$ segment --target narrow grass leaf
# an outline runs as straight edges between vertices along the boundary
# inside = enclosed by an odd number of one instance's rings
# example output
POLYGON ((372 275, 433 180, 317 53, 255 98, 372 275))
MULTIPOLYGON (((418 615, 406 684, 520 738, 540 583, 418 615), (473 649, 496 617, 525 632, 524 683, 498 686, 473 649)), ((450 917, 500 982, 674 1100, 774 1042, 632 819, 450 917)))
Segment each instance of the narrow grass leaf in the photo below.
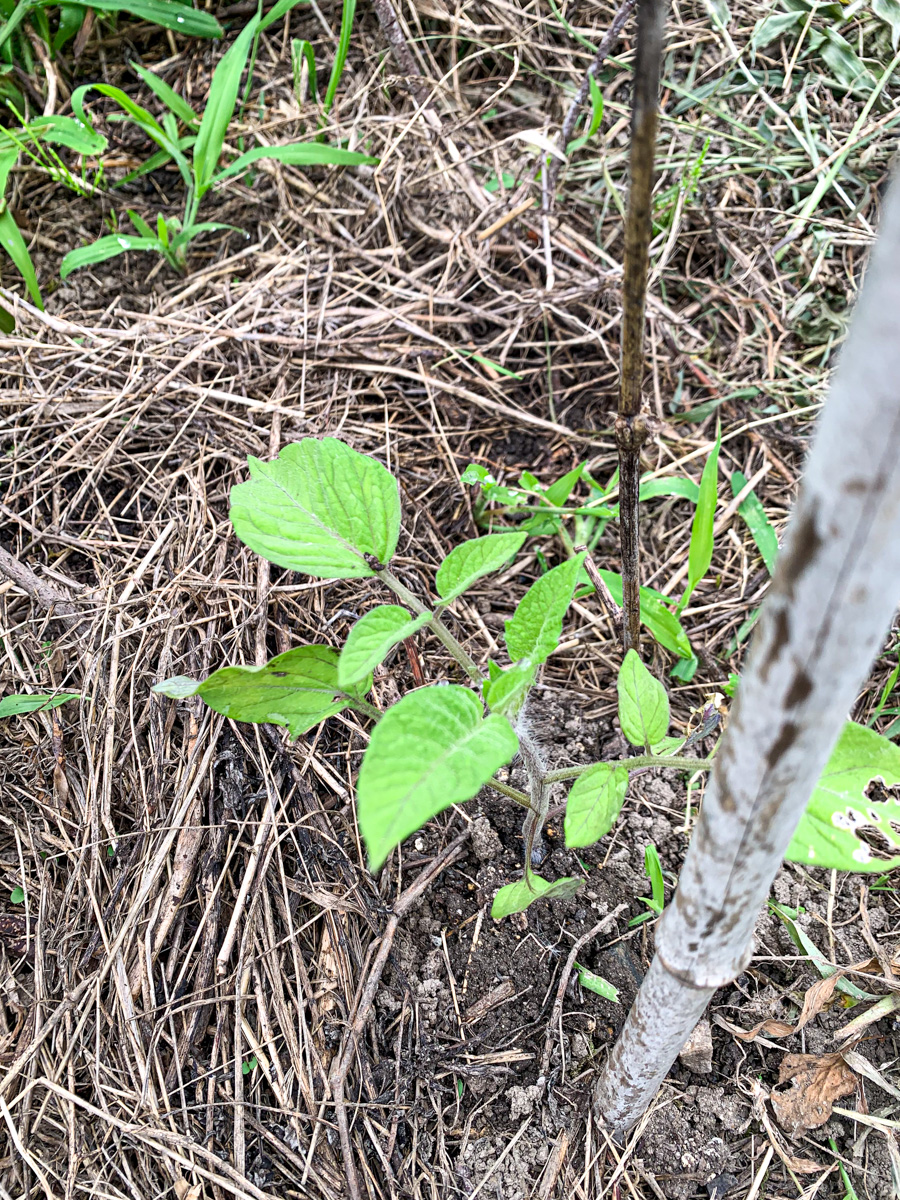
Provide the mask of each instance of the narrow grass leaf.
MULTIPOLYGON (((738 512, 747 525, 770 575, 774 575, 775 565, 779 548, 778 537, 766 514, 762 504, 752 490, 738 508, 738 512)), ((743 472, 735 471, 731 477, 732 493, 736 496, 742 491, 748 482, 743 472)))
POLYGON ((414 618, 404 608, 394 605, 381 605, 364 614, 352 627, 340 655, 338 670, 338 682, 342 688, 353 686, 370 674, 384 659, 391 649, 423 627, 432 614, 426 613, 414 618))
POLYGON ((242 74, 247 61, 251 43, 259 25, 259 16, 250 20, 216 67, 211 83, 195 146, 193 159, 198 197, 202 196, 209 187, 220 158, 227 130, 234 111, 242 74))
POLYGON ((579 977, 579 981, 582 986, 605 999, 615 1003, 619 1003, 619 991, 605 979, 576 962, 574 965, 579 977))
POLYGON ((566 847, 590 846, 608 833, 619 816, 627 791, 629 775, 626 767, 608 763, 596 764, 578 777, 572 787, 567 801, 564 825, 566 847))
POLYGON ((87 246, 80 247, 66 254, 60 266, 60 278, 64 280, 75 270, 111 259, 128 251, 154 251, 162 252, 162 248, 157 238, 151 238, 118 234, 101 238, 87 246))
POLYGON ((552 507, 560 507, 564 505, 582 476, 586 462, 582 462, 547 488, 543 495, 544 502, 552 507))
POLYGON ((39 309, 44 307, 33 264, 25 241, 10 211, 6 209, 0 216, 0 243, 22 276, 31 298, 39 309))
POLYGON ((379 159, 362 153, 315 142, 309 143, 291 143, 279 146, 257 146, 246 152, 216 175, 213 182, 217 183, 243 171, 251 164, 261 159, 272 159, 289 165, 302 166, 330 165, 337 166, 354 166, 378 163, 379 159))
POLYGON ((479 579, 503 567, 525 542, 527 534, 523 532, 515 532, 491 534, 464 542, 452 549, 437 570, 435 582, 436 589, 443 602, 448 603, 463 593, 479 579))
POLYGON ((80 693, 60 693, 55 695, 45 694, 22 694, 8 695, 0 700, 0 718, 26 714, 38 711, 54 709, 71 700, 81 699, 80 693))
MULTIPOLYGON (((640 613, 641 623, 661 646, 682 658, 690 658, 692 654, 691 645, 681 625, 679 618, 666 607, 660 595, 651 589, 640 588, 640 613)), ((599 573, 617 604, 622 605, 622 582, 620 574, 600 568, 599 573)), ((590 591, 594 591, 591 584, 590 591)))
POLYGON ((400 502, 397 482, 381 463, 334 438, 306 439, 286 446, 275 460, 265 463, 250 457, 250 481, 232 487, 230 517, 237 536, 253 550, 278 565, 318 578, 364 578, 377 574, 367 556, 386 566, 396 549, 400 526, 400 502))
POLYGON ((422 688, 406 695, 386 712, 374 729, 360 769, 357 789, 359 825, 367 846, 372 870, 377 869, 395 846, 448 806, 471 799, 501 766, 509 762, 518 749, 518 740, 507 718, 494 714, 483 719, 481 701, 468 689, 453 685, 422 688))
POLYGON ((630 649, 623 660, 617 680, 618 702, 618 714, 623 734, 632 745, 649 747, 667 735, 670 717, 668 696, 662 684, 654 677, 643 663, 635 650, 630 649))
POLYGON ((90 7, 100 12, 123 12, 186 36, 195 37, 221 37, 225 31, 212 14, 172 0, 91 0, 90 7))
POLYGON ((136 62, 131 62, 131 68, 155 94, 170 111, 192 129, 196 129, 199 123, 199 118, 187 102, 167 83, 141 64, 136 62))
POLYGON ((356 8, 356 0, 343 0, 341 25, 337 48, 323 103, 323 111, 326 115, 330 112, 343 72, 349 49, 356 8))
POLYGON ((714 545, 714 522, 717 499, 718 459, 721 442, 721 432, 702 472, 697 503, 692 526, 689 554, 688 586, 679 604, 679 611, 684 608, 695 587, 706 574, 711 563, 714 545))

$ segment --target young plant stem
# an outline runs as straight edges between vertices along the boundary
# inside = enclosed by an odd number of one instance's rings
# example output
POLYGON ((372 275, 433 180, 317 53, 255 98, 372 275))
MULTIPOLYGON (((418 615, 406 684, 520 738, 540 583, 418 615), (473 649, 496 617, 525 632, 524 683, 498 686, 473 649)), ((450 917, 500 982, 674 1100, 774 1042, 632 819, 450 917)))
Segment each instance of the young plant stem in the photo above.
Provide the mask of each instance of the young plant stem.
POLYGON ((619 481, 621 566, 623 585, 623 614, 622 631, 623 651, 640 648, 639 554, 639 491, 641 450, 649 435, 649 426, 642 410, 643 349, 646 294, 652 224, 651 213, 660 66, 665 18, 665 0, 638 0, 638 27, 633 99, 629 197, 625 226, 622 335, 622 354, 618 418, 615 427, 620 473, 619 481))
POLYGON ((695 771, 712 769, 714 759, 693 758, 688 756, 662 756, 649 754, 622 759, 598 762, 554 770, 546 773, 544 779, 547 784, 577 778, 592 768, 603 765, 622 766, 628 769, 649 768, 654 767, 659 768, 695 771))
MULTIPOLYGON (((727 985, 748 966, 757 917, 818 781, 893 618, 900 589, 900 414, 895 397, 900 365, 900 183, 893 182, 884 201, 882 225, 852 324, 818 428, 789 530, 763 610, 727 732, 720 747, 676 893, 656 932, 656 954, 621 1035, 598 1079, 594 1097, 599 1120, 618 1138, 639 1120, 716 989, 727 985)), ((860 866, 866 864, 868 848, 860 841, 860 866)))
POLYGON ((526 767, 530 795, 529 810, 523 826, 526 878, 530 874, 532 863, 532 854, 541 844, 541 833, 549 808, 550 789, 542 758, 536 744, 530 736, 518 729, 519 748, 526 767))
MULTIPOLYGON (((426 626, 441 642, 454 659, 459 663, 474 682, 481 684, 484 676, 471 657, 448 629, 441 623, 439 614, 433 613, 426 626)), ((411 592, 388 569, 382 569, 377 573, 386 586, 413 611, 418 615, 433 611, 411 592)))

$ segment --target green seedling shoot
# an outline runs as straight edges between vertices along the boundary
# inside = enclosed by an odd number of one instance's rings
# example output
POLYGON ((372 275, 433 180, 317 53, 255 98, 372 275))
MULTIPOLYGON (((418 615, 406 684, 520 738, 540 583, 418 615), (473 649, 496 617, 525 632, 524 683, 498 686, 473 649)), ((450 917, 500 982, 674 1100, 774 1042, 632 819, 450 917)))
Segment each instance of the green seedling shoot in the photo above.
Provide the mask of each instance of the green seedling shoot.
POLYGON ((650 882, 652 894, 650 898, 642 897, 641 902, 650 910, 630 920, 629 927, 638 925, 661 915, 663 911, 665 902, 665 884, 660 859, 655 846, 651 844, 645 848, 645 872, 650 882))

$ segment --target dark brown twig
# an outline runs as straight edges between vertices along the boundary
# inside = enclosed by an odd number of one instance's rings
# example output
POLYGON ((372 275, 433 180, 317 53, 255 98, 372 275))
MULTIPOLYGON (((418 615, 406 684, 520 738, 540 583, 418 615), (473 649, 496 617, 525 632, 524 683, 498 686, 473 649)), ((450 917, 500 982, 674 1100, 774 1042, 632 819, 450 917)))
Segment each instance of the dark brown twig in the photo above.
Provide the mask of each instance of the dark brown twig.
POLYGON ((584 566, 585 570, 606 612, 617 627, 621 626, 623 619, 623 610, 615 601, 608 587, 603 580, 587 546, 574 546, 575 553, 585 553, 584 566))
POLYGON ((623 651, 633 648, 639 651, 640 631, 638 511, 641 449, 650 432, 641 410, 642 396, 644 322, 651 230, 651 210, 660 66, 665 18, 665 0, 639 0, 637 48, 633 102, 629 200, 625 228, 621 381, 618 419, 615 427, 619 458, 620 539, 622 566, 624 617, 622 627, 623 651))
POLYGON ((77 604, 73 603, 70 597, 39 578, 31 569, 4 549, 0 548, 0 572, 14 582, 25 591, 42 607, 51 610, 53 615, 58 617, 71 627, 79 625, 83 618, 83 612, 77 604))
MULTIPOLYGON (((565 155, 567 145, 571 139, 580 113, 589 95, 591 78, 595 77, 618 40, 626 23, 636 4, 636 0, 623 0, 608 29, 597 48, 595 58, 587 70, 579 88, 569 107, 562 125, 558 140, 559 149, 565 155)), ((550 161, 547 171, 547 192, 549 196, 548 205, 552 206, 556 183, 563 161, 554 157, 550 161)))

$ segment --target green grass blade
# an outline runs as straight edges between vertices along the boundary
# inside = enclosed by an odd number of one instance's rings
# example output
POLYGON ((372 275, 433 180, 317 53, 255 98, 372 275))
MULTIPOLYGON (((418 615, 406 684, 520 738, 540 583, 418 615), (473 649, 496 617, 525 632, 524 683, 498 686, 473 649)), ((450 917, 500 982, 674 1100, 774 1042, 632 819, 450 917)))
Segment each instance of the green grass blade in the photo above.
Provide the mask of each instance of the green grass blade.
POLYGON ((291 165, 305 166, 322 165, 338 165, 349 166, 378 163, 379 159, 356 152, 316 143, 290 143, 286 145, 273 147, 259 146, 247 151, 218 174, 213 181, 217 183, 224 179, 239 173, 252 163, 260 159, 267 158, 291 165))
POLYGON ((31 0, 19 0, 18 4, 0 29, 0 47, 1 49, 22 23, 31 10, 35 7, 31 0))
MULTIPOLYGON (((738 508, 739 513, 746 523, 757 546, 770 575, 774 574, 776 560, 779 548, 777 535, 764 510, 762 504, 754 492, 750 491, 738 508)), ((734 472, 731 477, 732 495, 737 496, 743 489, 748 481, 742 472, 734 472)))
POLYGON ((259 16, 252 18, 216 67, 210 87, 206 106, 201 122, 193 155, 197 197, 201 198, 210 186, 221 154, 228 127, 234 111, 241 79, 252 41, 260 22, 259 16))
POLYGON ((699 493, 692 528, 689 555, 688 585, 676 611, 681 613, 697 584, 706 574, 711 563, 714 543, 714 519, 717 500, 718 460, 721 438, 720 432, 714 447, 704 467, 699 487, 699 493))
POLYGON ((318 98, 318 91, 314 50, 311 43, 303 39, 292 39, 291 46, 291 55, 294 93, 299 103, 300 100, 300 87, 302 64, 304 58, 307 64, 309 92, 314 98, 318 98))
POLYGON ((199 123, 199 119, 196 114, 182 97, 177 94, 171 86, 139 63, 131 62, 131 67, 134 71, 172 113, 183 121, 188 126, 195 130, 199 123))
POLYGON ((130 250, 155 250, 163 253, 163 248, 157 238, 136 237, 127 235, 118 234, 101 238, 92 244, 75 249, 65 256, 60 267, 60 277, 64 280, 74 271, 84 267, 106 261, 130 250))
POLYGON ((327 87, 323 104, 323 113, 327 115, 331 108, 342 76, 349 48, 356 7, 356 0, 343 0, 342 17, 338 45, 327 87))
POLYGON ((123 12, 186 36, 220 38, 225 31, 212 14, 171 0, 95 0, 91 0, 90 8, 104 12, 123 12))
POLYGON ((0 244, 7 253, 22 276, 31 297, 38 308, 43 309, 43 303, 34 268, 25 241, 10 212, 6 210, 0 216, 0 244))

